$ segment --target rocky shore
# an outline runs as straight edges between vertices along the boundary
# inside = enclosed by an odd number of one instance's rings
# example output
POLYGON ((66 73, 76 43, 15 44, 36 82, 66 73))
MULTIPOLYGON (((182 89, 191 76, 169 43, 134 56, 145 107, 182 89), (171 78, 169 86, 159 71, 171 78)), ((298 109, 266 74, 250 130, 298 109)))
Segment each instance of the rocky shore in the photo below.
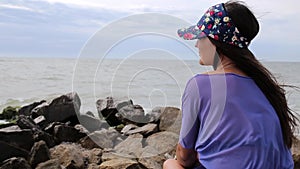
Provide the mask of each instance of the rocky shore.
MULTIPOLYGON (((0 169, 69 169, 161 169, 164 161, 169 158, 173 158, 175 154, 175 148, 178 141, 181 122, 181 113, 180 109, 173 107, 158 107, 146 113, 143 108, 139 105, 134 104, 132 100, 125 101, 121 101, 111 97, 97 100, 96 104, 98 117, 93 112, 80 113, 81 102, 77 93, 69 93, 58 97, 49 102, 44 100, 21 107, 7 107, 0 115, 0 120, 6 120, 10 123, 0 124, 0 169)), ((295 169, 300 169, 300 141, 296 140, 292 150, 295 163, 295 169)))

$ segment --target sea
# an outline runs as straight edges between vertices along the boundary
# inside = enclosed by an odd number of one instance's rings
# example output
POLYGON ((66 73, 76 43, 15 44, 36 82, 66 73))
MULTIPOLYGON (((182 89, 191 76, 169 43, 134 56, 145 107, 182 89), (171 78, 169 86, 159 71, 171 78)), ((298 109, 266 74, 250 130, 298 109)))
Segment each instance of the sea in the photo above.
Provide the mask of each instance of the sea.
MULTIPOLYGON (((2 57, 0 60, 0 92, 0 111, 9 106, 23 106, 37 101, 44 100, 50 101, 54 98, 70 92, 77 92, 81 100, 81 114, 90 111, 97 115, 96 105, 96 101, 111 96, 121 101, 131 99, 134 103, 142 106, 147 112, 158 106, 172 106, 180 108, 181 102, 181 97, 187 81, 193 76, 197 74, 212 70, 211 67, 200 66, 197 60, 189 60, 173 59, 169 60, 157 59, 116 59, 80 58, 16 58, 2 57)), ((300 62, 262 62, 274 75, 281 84, 300 87, 300 75, 299 77, 300 62)), ((290 108, 294 111, 296 115, 300 114, 300 90, 295 88, 286 87, 286 95, 290 108)))

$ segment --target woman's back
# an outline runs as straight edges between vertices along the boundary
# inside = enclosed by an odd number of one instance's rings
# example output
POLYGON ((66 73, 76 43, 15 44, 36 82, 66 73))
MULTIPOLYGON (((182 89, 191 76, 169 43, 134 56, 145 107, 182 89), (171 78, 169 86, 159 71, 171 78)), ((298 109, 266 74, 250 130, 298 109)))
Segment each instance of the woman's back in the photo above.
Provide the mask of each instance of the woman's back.
POLYGON ((197 116, 197 120, 192 123, 188 132, 185 126, 181 133, 180 142, 183 147, 192 148, 187 140, 192 140, 196 139, 194 147, 199 154, 201 164, 207 168, 220 168, 224 169, 245 168, 284 169, 289 169, 293 168, 293 163, 290 151, 284 143, 282 137, 280 123, 275 111, 267 99, 251 78, 246 77, 231 73, 217 74, 210 75, 206 74, 194 76, 188 83, 183 98, 183 119, 191 119, 190 115, 191 111, 198 112, 197 116), (188 96, 187 100, 184 98, 186 93, 191 93, 191 91, 199 91, 194 97, 188 96), (197 104, 198 110, 191 110, 190 108, 192 103, 197 104), (194 102, 186 104, 184 102, 194 102), (198 132, 194 131, 198 128, 198 132))

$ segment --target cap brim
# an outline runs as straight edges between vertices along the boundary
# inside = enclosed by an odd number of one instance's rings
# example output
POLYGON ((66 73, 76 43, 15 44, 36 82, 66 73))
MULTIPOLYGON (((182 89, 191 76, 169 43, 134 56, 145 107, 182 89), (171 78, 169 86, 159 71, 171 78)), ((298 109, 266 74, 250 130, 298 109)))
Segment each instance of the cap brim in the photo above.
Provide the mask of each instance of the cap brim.
POLYGON ((190 40, 199 39, 206 37, 206 34, 199 29, 197 25, 192 25, 194 26, 191 26, 187 28, 183 28, 178 30, 177 32, 178 36, 186 40, 190 40))

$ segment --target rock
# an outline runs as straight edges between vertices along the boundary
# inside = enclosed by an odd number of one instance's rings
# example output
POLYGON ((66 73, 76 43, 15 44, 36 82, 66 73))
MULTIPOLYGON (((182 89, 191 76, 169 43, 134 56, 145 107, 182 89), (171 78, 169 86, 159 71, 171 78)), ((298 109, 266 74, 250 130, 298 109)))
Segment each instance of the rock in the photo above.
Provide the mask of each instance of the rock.
POLYGON ((159 130, 162 131, 168 131, 173 132, 178 134, 180 133, 181 123, 182 114, 180 110, 180 109, 173 107, 164 107, 166 108, 162 108, 161 111, 162 112, 160 118, 159 130))
POLYGON ((29 155, 29 163, 33 169, 34 168, 39 164, 39 163, 44 162, 48 160, 50 160, 50 152, 45 142, 43 141, 39 141, 34 144, 29 155))
POLYGON ((127 135, 128 132, 137 128, 139 127, 133 124, 129 124, 125 126, 124 127, 121 131, 121 133, 127 135))
POLYGON ((21 128, 17 125, 11 125, 13 126, 4 127, 6 128, 2 128, 1 127, 0 132, 4 131, 2 132, 9 131, 21 131, 21 128))
POLYGON ((292 154, 300 154, 300 140, 296 138, 292 140, 294 141, 293 142, 291 150, 292 154))
POLYGON ((165 131, 163 132, 156 133, 154 134, 149 136, 146 140, 146 145, 148 145, 144 148, 142 156, 146 156, 148 154, 152 156, 156 155, 163 154, 173 151, 176 147, 178 142, 179 136, 179 135, 172 132, 165 131), (149 150, 151 150, 150 154, 149 152, 149 150), (146 151, 147 149, 148 151, 146 151))
POLYGON ((99 131, 96 131, 90 134, 79 141, 79 142, 82 146, 83 147, 88 149, 97 148, 113 148, 117 141, 117 138, 120 137, 120 134, 115 130, 111 128, 107 129, 103 129, 99 131))
POLYGON ((114 147, 115 152, 119 154, 121 156, 125 157, 129 157, 133 156, 137 158, 138 156, 139 158, 142 153, 142 146, 143 136, 140 134, 133 134, 135 135, 131 135, 125 139, 125 140, 114 147))
POLYGON ((60 164, 59 160, 57 159, 52 159, 50 160, 49 160, 45 162, 38 164, 39 165, 35 168, 38 169, 63 169, 60 164))
POLYGON ((73 144, 69 144, 63 143, 61 144, 56 146, 50 149, 51 158, 54 159, 58 159, 60 164, 65 167, 68 168, 73 168, 71 167, 82 169, 80 168, 84 168, 84 158, 82 152, 82 147, 79 145, 73 144))
POLYGON ((121 159, 125 158, 129 159, 133 159, 133 160, 137 158, 133 155, 128 155, 124 156, 121 154, 117 153, 113 150, 109 150, 105 149, 102 152, 101 161, 103 162, 115 159, 121 159))
POLYGON ((42 116, 39 116, 33 120, 35 124, 36 124, 41 128, 43 128, 41 129, 45 128, 48 124, 45 117, 41 115, 42 116))
POLYGON ((143 125, 148 122, 148 120, 144 113, 144 111, 142 107, 138 105, 134 105, 131 99, 128 101, 122 102, 118 104, 117 103, 117 108, 118 112, 115 116, 124 124, 135 124, 139 126, 143 125))
POLYGON ((0 123, 0 129, 6 128, 12 126, 16 125, 16 122, 10 122, 8 123, 0 123))
POLYGON ((123 133, 126 135, 130 135, 138 133, 142 134, 145 138, 146 137, 158 131, 158 127, 157 124, 156 124, 151 123, 147 124, 141 127, 131 130, 127 131, 129 132, 123 133))
POLYGON ((0 154, 0 162, 6 159, 13 157, 23 157, 27 159, 29 151, 28 153, 28 151, 15 146, 9 143, 5 142, 4 142, 0 140, 1 153, 0 154))
POLYGON ((76 142, 80 139, 88 135, 85 133, 79 132, 81 131, 74 128, 74 127, 63 125, 56 125, 54 128, 54 136, 56 144, 58 144, 62 142, 76 142))
POLYGON ((31 114, 31 112, 33 109, 41 104, 45 103, 47 101, 43 100, 39 102, 35 102, 31 104, 21 107, 18 111, 18 114, 28 116, 32 115, 31 114))
POLYGON ((121 122, 116 116, 116 113, 118 113, 116 106, 118 103, 119 102, 115 99, 111 97, 107 97, 106 99, 100 99, 96 101, 96 105, 99 117, 105 119, 110 126, 116 126, 122 123, 121 122))
POLYGON ((147 118, 147 120, 148 118, 150 123, 154 123, 159 124, 159 122, 161 114, 162 107, 156 107, 151 110, 151 111, 146 114, 147 118))
POLYGON ((44 128, 44 131, 48 133, 49 134, 53 135, 54 133, 54 127, 57 125, 66 125, 64 123, 58 122, 53 122, 49 124, 44 128))
POLYGON ((41 140, 45 141, 48 147, 50 148, 54 146, 55 144, 55 142, 53 136, 43 131, 38 129, 31 130, 33 131, 33 137, 35 142, 41 141, 41 140))
POLYGON ((9 120, 15 119, 18 114, 18 108, 20 107, 15 107, 9 106, 5 108, 4 108, 1 114, 0 115, 0 120, 6 120, 4 119, 9 120))
POLYGON ((101 130, 99 129, 106 128, 106 129, 110 126, 104 121, 102 121, 94 117, 87 115, 80 115, 78 118, 81 125, 85 127, 89 132, 92 132, 96 130, 101 130))
POLYGON ((22 129, 29 129, 31 130, 36 129, 40 129, 38 125, 36 125, 36 123, 28 116, 20 115, 17 121, 17 125, 22 129))
POLYGON ((99 169, 100 167, 100 166, 94 163, 90 163, 92 164, 89 164, 87 169, 99 169))
POLYGON ((52 101, 49 105, 44 103, 35 108, 32 112, 32 113, 36 116, 32 118, 35 118, 41 115, 42 115, 46 118, 47 122, 66 122, 72 120, 73 122, 74 118, 78 121, 77 118, 77 114, 80 114, 80 108, 81 104, 80 99, 77 93, 73 92, 75 93, 69 93, 56 98, 52 100, 52 101))
POLYGON ((126 158, 122 159, 115 159, 103 162, 100 166, 100 169, 142 169, 145 167, 140 166, 138 162, 135 160, 129 159, 125 159, 126 158))
POLYGON ((294 168, 295 169, 300 169, 300 154, 295 155, 297 154, 293 154, 294 168))
POLYGON ((45 102, 44 102, 40 104, 31 110, 31 116, 33 119, 38 117, 38 116, 46 114, 48 106, 49 106, 49 103, 45 102))
POLYGON ((138 161, 138 162, 144 166, 148 169, 162 169, 162 167, 165 160, 166 162, 166 158, 161 155, 155 155, 157 156, 143 157, 139 158, 138 161))
POLYGON ((34 140, 32 131, 28 129, 23 129, 25 130, 16 130, 0 131, 0 140, 3 142, 5 142, 13 146, 18 147, 24 149, 28 151, 30 151, 30 150, 34 143, 34 140))
POLYGON ((93 163, 99 165, 100 165, 101 162, 102 150, 98 148, 93 148, 95 149, 88 150, 84 150, 83 153, 84 158, 88 159, 89 164, 90 163, 93 163))
POLYGON ((31 169, 31 168, 27 161, 23 158, 17 157, 19 158, 15 157, 13 157, 11 158, 6 160, 2 162, 2 166, 1 164, 0 169, 31 169))

